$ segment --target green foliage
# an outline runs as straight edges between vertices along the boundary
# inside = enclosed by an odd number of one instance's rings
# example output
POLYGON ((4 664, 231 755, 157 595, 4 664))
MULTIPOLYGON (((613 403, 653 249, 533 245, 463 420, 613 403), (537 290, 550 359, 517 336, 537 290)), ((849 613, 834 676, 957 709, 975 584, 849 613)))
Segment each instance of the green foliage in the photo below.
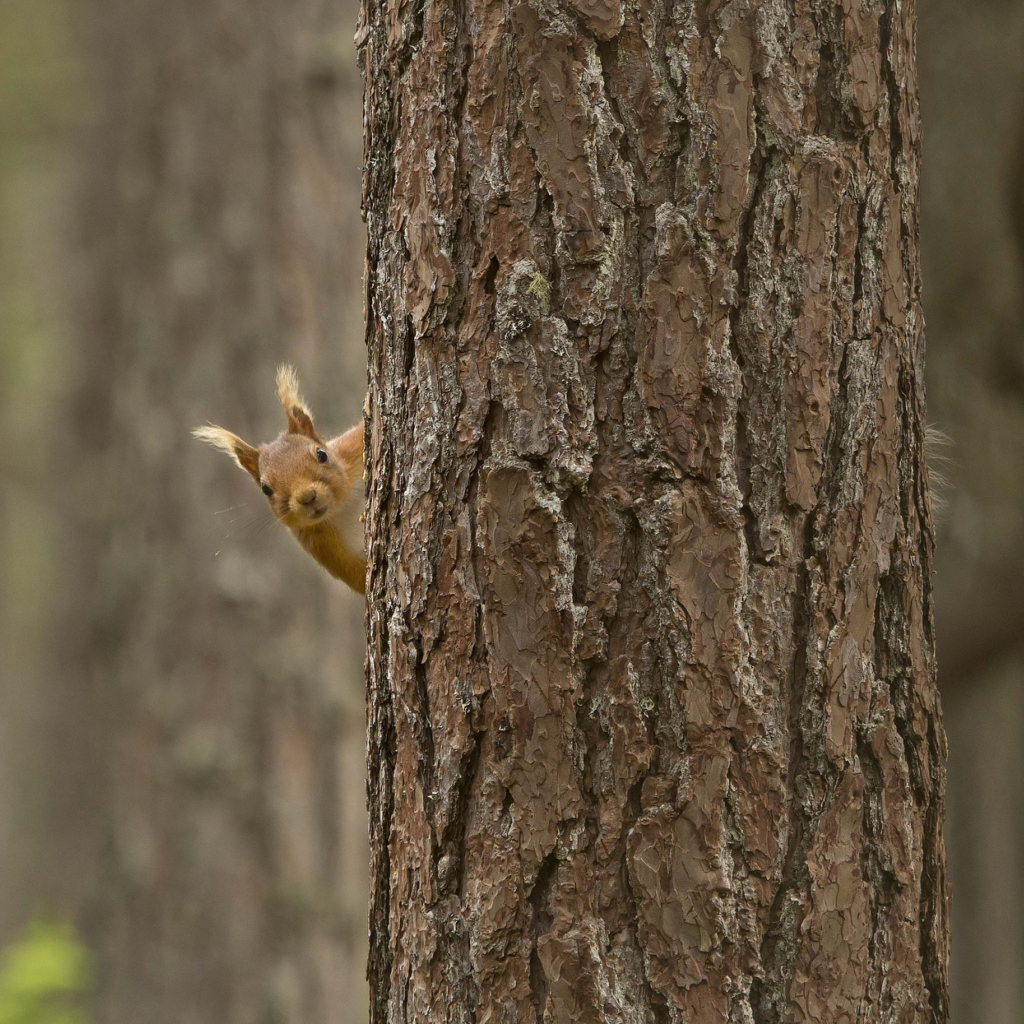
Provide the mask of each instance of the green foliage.
POLYGON ((23 937, 11 943, 0 952, 0 1024, 88 1024, 89 1018, 83 1007, 83 1001, 92 984, 92 967, 90 955, 68 924, 36 921, 29 925, 23 937))

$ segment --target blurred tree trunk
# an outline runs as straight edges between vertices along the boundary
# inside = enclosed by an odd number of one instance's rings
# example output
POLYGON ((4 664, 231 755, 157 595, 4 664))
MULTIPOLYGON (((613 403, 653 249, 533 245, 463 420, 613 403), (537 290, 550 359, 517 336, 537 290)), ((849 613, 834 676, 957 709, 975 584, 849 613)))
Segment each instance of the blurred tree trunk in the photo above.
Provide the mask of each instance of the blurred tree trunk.
POLYGON ((41 4, 28 0, 13 0, 0 6, 0 202, 0 464, 0 880, 0 946, 11 938, 39 906, 41 828, 47 796, 47 745, 43 740, 55 693, 43 683, 40 653, 53 645, 53 625, 48 614, 61 582, 53 564, 64 504, 47 466, 46 442, 59 405, 67 360, 60 344, 60 237, 56 227, 66 209, 66 181, 58 171, 63 144, 77 115, 82 92, 67 3, 41 4))
POLYGON ((359 34, 365 76, 371 434, 369 635, 372 1021, 514 1022, 945 1021, 948 915, 942 833, 945 743, 935 682, 931 573, 933 540, 924 459, 923 327, 918 248, 919 119, 914 62, 915 4, 734 0, 661 5, 606 0, 474 0, 464 4, 364 4, 359 34))
POLYGON ((929 325, 928 414, 953 439, 947 450, 948 508, 939 528, 936 565, 936 610, 941 684, 951 749, 946 837, 955 898, 950 1018, 957 1024, 1018 1024, 1024 1017, 1024 797, 1020 767, 1024 753, 1024 279, 1024 5, 1010 2, 964 4, 956 0, 922 0, 919 49, 927 167, 922 200, 922 229, 929 325))
POLYGON ((63 713, 55 758, 65 769, 54 809, 53 874, 98 871, 101 883, 84 921, 99 962, 98 1020, 101 1024, 354 1021, 365 1018, 365 852, 357 837, 364 825, 361 605, 320 572, 274 524, 250 480, 189 438, 193 425, 214 419, 257 441, 274 436, 284 423, 272 382, 275 364, 295 359, 322 424, 342 428, 360 416, 362 352, 341 350, 346 337, 357 346, 361 322, 358 200, 359 124, 352 7, 342 0, 277 3, 116 0, 87 7, 88 51, 97 115, 83 146, 82 233, 81 379, 75 390, 59 479, 81 520, 65 562, 69 606, 61 640, 63 713))

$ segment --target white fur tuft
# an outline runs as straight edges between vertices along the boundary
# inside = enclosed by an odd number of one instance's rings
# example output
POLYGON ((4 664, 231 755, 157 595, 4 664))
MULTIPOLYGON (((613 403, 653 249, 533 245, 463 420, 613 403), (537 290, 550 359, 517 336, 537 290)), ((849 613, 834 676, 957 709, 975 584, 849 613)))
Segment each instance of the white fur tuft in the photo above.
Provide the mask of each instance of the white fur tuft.
POLYGON ((251 474, 256 475, 258 462, 258 452, 236 435, 225 429, 211 424, 193 429, 192 435, 198 439, 207 443, 230 456, 237 465, 251 474), (252 465, 247 465, 242 460, 244 456, 252 465))
POLYGON ((298 406, 305 410, 305 404, 300 395, 297 375, 294 367, 288 364, 283 364, 278 367, 276 379, 279 397, 286 412, 290 415, 294 406, 298 406))
POLYGON ((925 432, 925 450, 933 513, 936 520, 940 522, 944 519, 949 507, 948 493, 951 487, 948 471, 949 467, 953 465, 953 461, 947 453, 954 445, 953 440, 944 432, 932 426, 927 426, 925 432))
POLYGON ((233 434, 223 428, 212 425, 207 425, 196 428, 192 431, 192 436, 207 443, 231 456, 237 462, 236 444, 239 439, 233 434))

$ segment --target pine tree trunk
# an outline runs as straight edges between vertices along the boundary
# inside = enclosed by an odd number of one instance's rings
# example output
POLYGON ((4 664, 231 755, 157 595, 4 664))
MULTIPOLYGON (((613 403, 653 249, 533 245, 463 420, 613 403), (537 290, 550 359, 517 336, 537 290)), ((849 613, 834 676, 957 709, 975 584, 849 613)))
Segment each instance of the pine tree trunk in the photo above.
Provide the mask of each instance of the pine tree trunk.
POLYGON ((933 1022, 947 1019, 948 910, 942 832, 945 743, 935 680, 931 585, 932 533, 924 457, 923 329, 917 223, 920 144, 912 0, 695 0, 666 4, 612 0, 486 0, 365 3, 359 33, 366 86, 367 333, 370 355, 368 660, 371 848, 371 995, 373 1024, 424 1022, 933 1022))

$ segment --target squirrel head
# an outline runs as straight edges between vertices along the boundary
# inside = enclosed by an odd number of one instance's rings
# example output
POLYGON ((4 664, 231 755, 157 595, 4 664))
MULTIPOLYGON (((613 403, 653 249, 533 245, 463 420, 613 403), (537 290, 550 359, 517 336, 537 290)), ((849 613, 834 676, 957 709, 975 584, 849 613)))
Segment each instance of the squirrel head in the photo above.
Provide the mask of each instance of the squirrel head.
POLYGON ((293 531, 309 530, 330 519, 348 499, 357 470, 332 444, 321 438, 314 425, 311 413, 299 394, 296 374, 292 367, 283 364, 277 371, 278 393, 287 417, 287 428, 273 441, 254 447, 224 428, 210 425, 193 430, 194 436, 225 452, 250 474, 263 491, 277 520, 293 531))

